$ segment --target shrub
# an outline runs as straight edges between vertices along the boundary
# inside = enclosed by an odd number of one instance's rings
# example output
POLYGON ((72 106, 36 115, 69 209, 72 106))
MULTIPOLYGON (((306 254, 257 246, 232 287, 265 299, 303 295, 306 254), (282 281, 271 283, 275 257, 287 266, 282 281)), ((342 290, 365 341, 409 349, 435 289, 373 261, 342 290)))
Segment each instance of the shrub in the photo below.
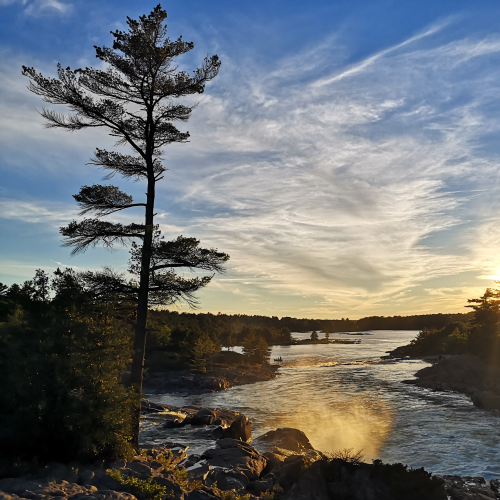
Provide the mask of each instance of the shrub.
POLYGON ((353 452, 353 448, 345 448, 341 450, 335 450, 331 452, 326 452, 325 455, 331 460, 338 459, 353 465, 358 465, 362 463, 363 455, 362 450, 358 450, 357 452, 353 452))

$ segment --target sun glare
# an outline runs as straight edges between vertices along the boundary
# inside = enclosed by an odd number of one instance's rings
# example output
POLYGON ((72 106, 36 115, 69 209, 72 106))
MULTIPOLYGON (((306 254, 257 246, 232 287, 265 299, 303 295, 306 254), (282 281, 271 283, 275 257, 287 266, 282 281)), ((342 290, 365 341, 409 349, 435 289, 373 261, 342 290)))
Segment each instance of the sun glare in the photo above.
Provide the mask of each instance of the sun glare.
POLYGON ((495 280, 496 281, 500 281, 500 267, 499 265, 496 269, 496 273, 492 275, 488 276, 487 275, 487 279, 495 280))

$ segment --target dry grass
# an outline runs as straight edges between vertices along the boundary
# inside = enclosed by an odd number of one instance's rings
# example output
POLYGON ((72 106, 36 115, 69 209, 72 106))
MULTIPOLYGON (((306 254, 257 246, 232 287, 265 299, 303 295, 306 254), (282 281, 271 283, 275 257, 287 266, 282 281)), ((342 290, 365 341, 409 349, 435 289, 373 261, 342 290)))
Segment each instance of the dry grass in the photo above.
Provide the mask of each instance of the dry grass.
POLYGON ((325 455, 331 460, 335 459, 339 459, 353 465, 358 465, 362 463, 363 457, 363 450, 359 450, 356 452, 353 451, 353 448, 345 448, 341 450, 335 450, 330 452, 326 452, 325 455))

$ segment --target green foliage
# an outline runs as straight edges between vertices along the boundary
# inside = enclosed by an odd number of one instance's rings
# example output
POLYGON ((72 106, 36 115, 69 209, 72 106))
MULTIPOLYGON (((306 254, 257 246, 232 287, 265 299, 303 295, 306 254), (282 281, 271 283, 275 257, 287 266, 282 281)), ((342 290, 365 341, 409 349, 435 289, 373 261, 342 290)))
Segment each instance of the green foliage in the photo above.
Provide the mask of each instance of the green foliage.
POLYGON ((442 481, 422 468, 416 469, 408 469, 408 466, 399 463, 395 464, 385 464, 380 460, 374 460, 371 472, 371 477, 376 478, 382 481, 390 487, 392 498, 404 500, 446 500, 447 496, 442 481))
POLYGON ((251 500, 252 496, 253 495, 247 494, 242 495, 234 490, 225 491, 227 490, 221 490, 217 487, 217 483, 214 483, 211 487, 212 491, 215 496, 221 500, 251 500))
POLYGON ((207 370, 207 366, 211 363, 212 358, 219 352, 220 352, 221 346, 215 342, 207 335, 202 335, 195 340, 191 350, 191 366, 193 370, 204 374, 207 370))
POLYGON ((255 332, 251 331, 249 335, 242 341, 243 350, 243 354, 247 357, 249 361, 259 364, 268 364, 270 359, 270 350, 268 345, 264 338, 257 336, 255 332))
POLYGON ((470 329, 467 341, 467 347, 469 352, 485 358, 488 358, 490 362, 500 364, 500 290, 488 288, 481 298, 468 300, 470 305, 466 306, 473 309, 473 317, 470 322, 469 329, 470 329))
POLYGON ((278 486, 274 486, 273 489, 262 493, 260 498, 264 500, 274 500, 280 496, 284 493, 284 489, 282 487, 278 486))
POLYGON ((169 327, 165 324, 156 324, 151 321, 149 326, 148 341, 146 347, 146 351, 161 351, 168 350, 170 342, 172 337, 172 333, 169 327))
POLYGON ((107 469, 106 473, 121 484, 128 486, 133 490, 151 500, 164 500, 170 498, 175 498, 174 492, 167 492, 167 488, 154 482, 152 477, 144 480, 128 476, 123 476, 119 470, 113 469, 107 469))
MULTIPOLYGON (((59 274, 54 285, 56 295, 52 301, 42 300, 33 293, 29 300, 20 292, 16 308, 5 323, 0 324, 0 375, 2 382, 0 389, 0 456, 14 460, 36 457, 41 461, 56 460, 60 461, 105 459, 130 456, 131 450, 131 404, 137 404, 135 396, 128 394, 121 382, 121 375, 129 362, 131 350, 131 333, 124 320, 108 307, 94 304, 74 295, 69 298, 61 291, 59 274)), ((16 299, 15 293, 9 296, 16 299)))
POLYGON ((468 327, 464 323, 458 322, 453 322, 443 328, 438 330, 434 328, 424 328, 410 344, 413 353, 420 355, 455 354, 464 354, 467 350, 468 327))

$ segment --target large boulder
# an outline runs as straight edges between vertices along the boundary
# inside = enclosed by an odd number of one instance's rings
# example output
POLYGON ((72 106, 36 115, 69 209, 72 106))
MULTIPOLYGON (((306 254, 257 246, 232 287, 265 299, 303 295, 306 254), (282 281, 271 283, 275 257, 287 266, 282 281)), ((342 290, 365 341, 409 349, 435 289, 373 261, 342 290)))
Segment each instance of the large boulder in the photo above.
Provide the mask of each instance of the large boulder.
POLYGON ((280 448, 299 453, 314 449, 310 443, 306 435, 300 430, 293 428, 280 428, 273 431, 270 431, 261 436, 257 437, 254 441, 254 443, 259 445, 259 447, 267 448, 266 451, 272 451, 273 448, 280 448))
POLYGON ((254 448, 248 444, 232 439, 227 438, 221 439, 217 442, 217 448, 206 450, 201 457, 206 460, 209 465, 213 467, 221 467, 237 469, 245 474, 250 481, 257 479, 265 468, 268 460, 254 448))
POLYGON ((193 425, 213 425, 217 419, 217 415, 213 410, 207 409, 203 409, 192 415, 194 416, 186 418, 186 423, 193 425))
POLYGON ((224 430, 223 434, 223 438, 226 438, 240 440, 246 442, 250 441, 252 433, 251 428, 251 424, 248 418, 244 415, 241 415, 237 418, 236 418, 228 428, 224 430))

